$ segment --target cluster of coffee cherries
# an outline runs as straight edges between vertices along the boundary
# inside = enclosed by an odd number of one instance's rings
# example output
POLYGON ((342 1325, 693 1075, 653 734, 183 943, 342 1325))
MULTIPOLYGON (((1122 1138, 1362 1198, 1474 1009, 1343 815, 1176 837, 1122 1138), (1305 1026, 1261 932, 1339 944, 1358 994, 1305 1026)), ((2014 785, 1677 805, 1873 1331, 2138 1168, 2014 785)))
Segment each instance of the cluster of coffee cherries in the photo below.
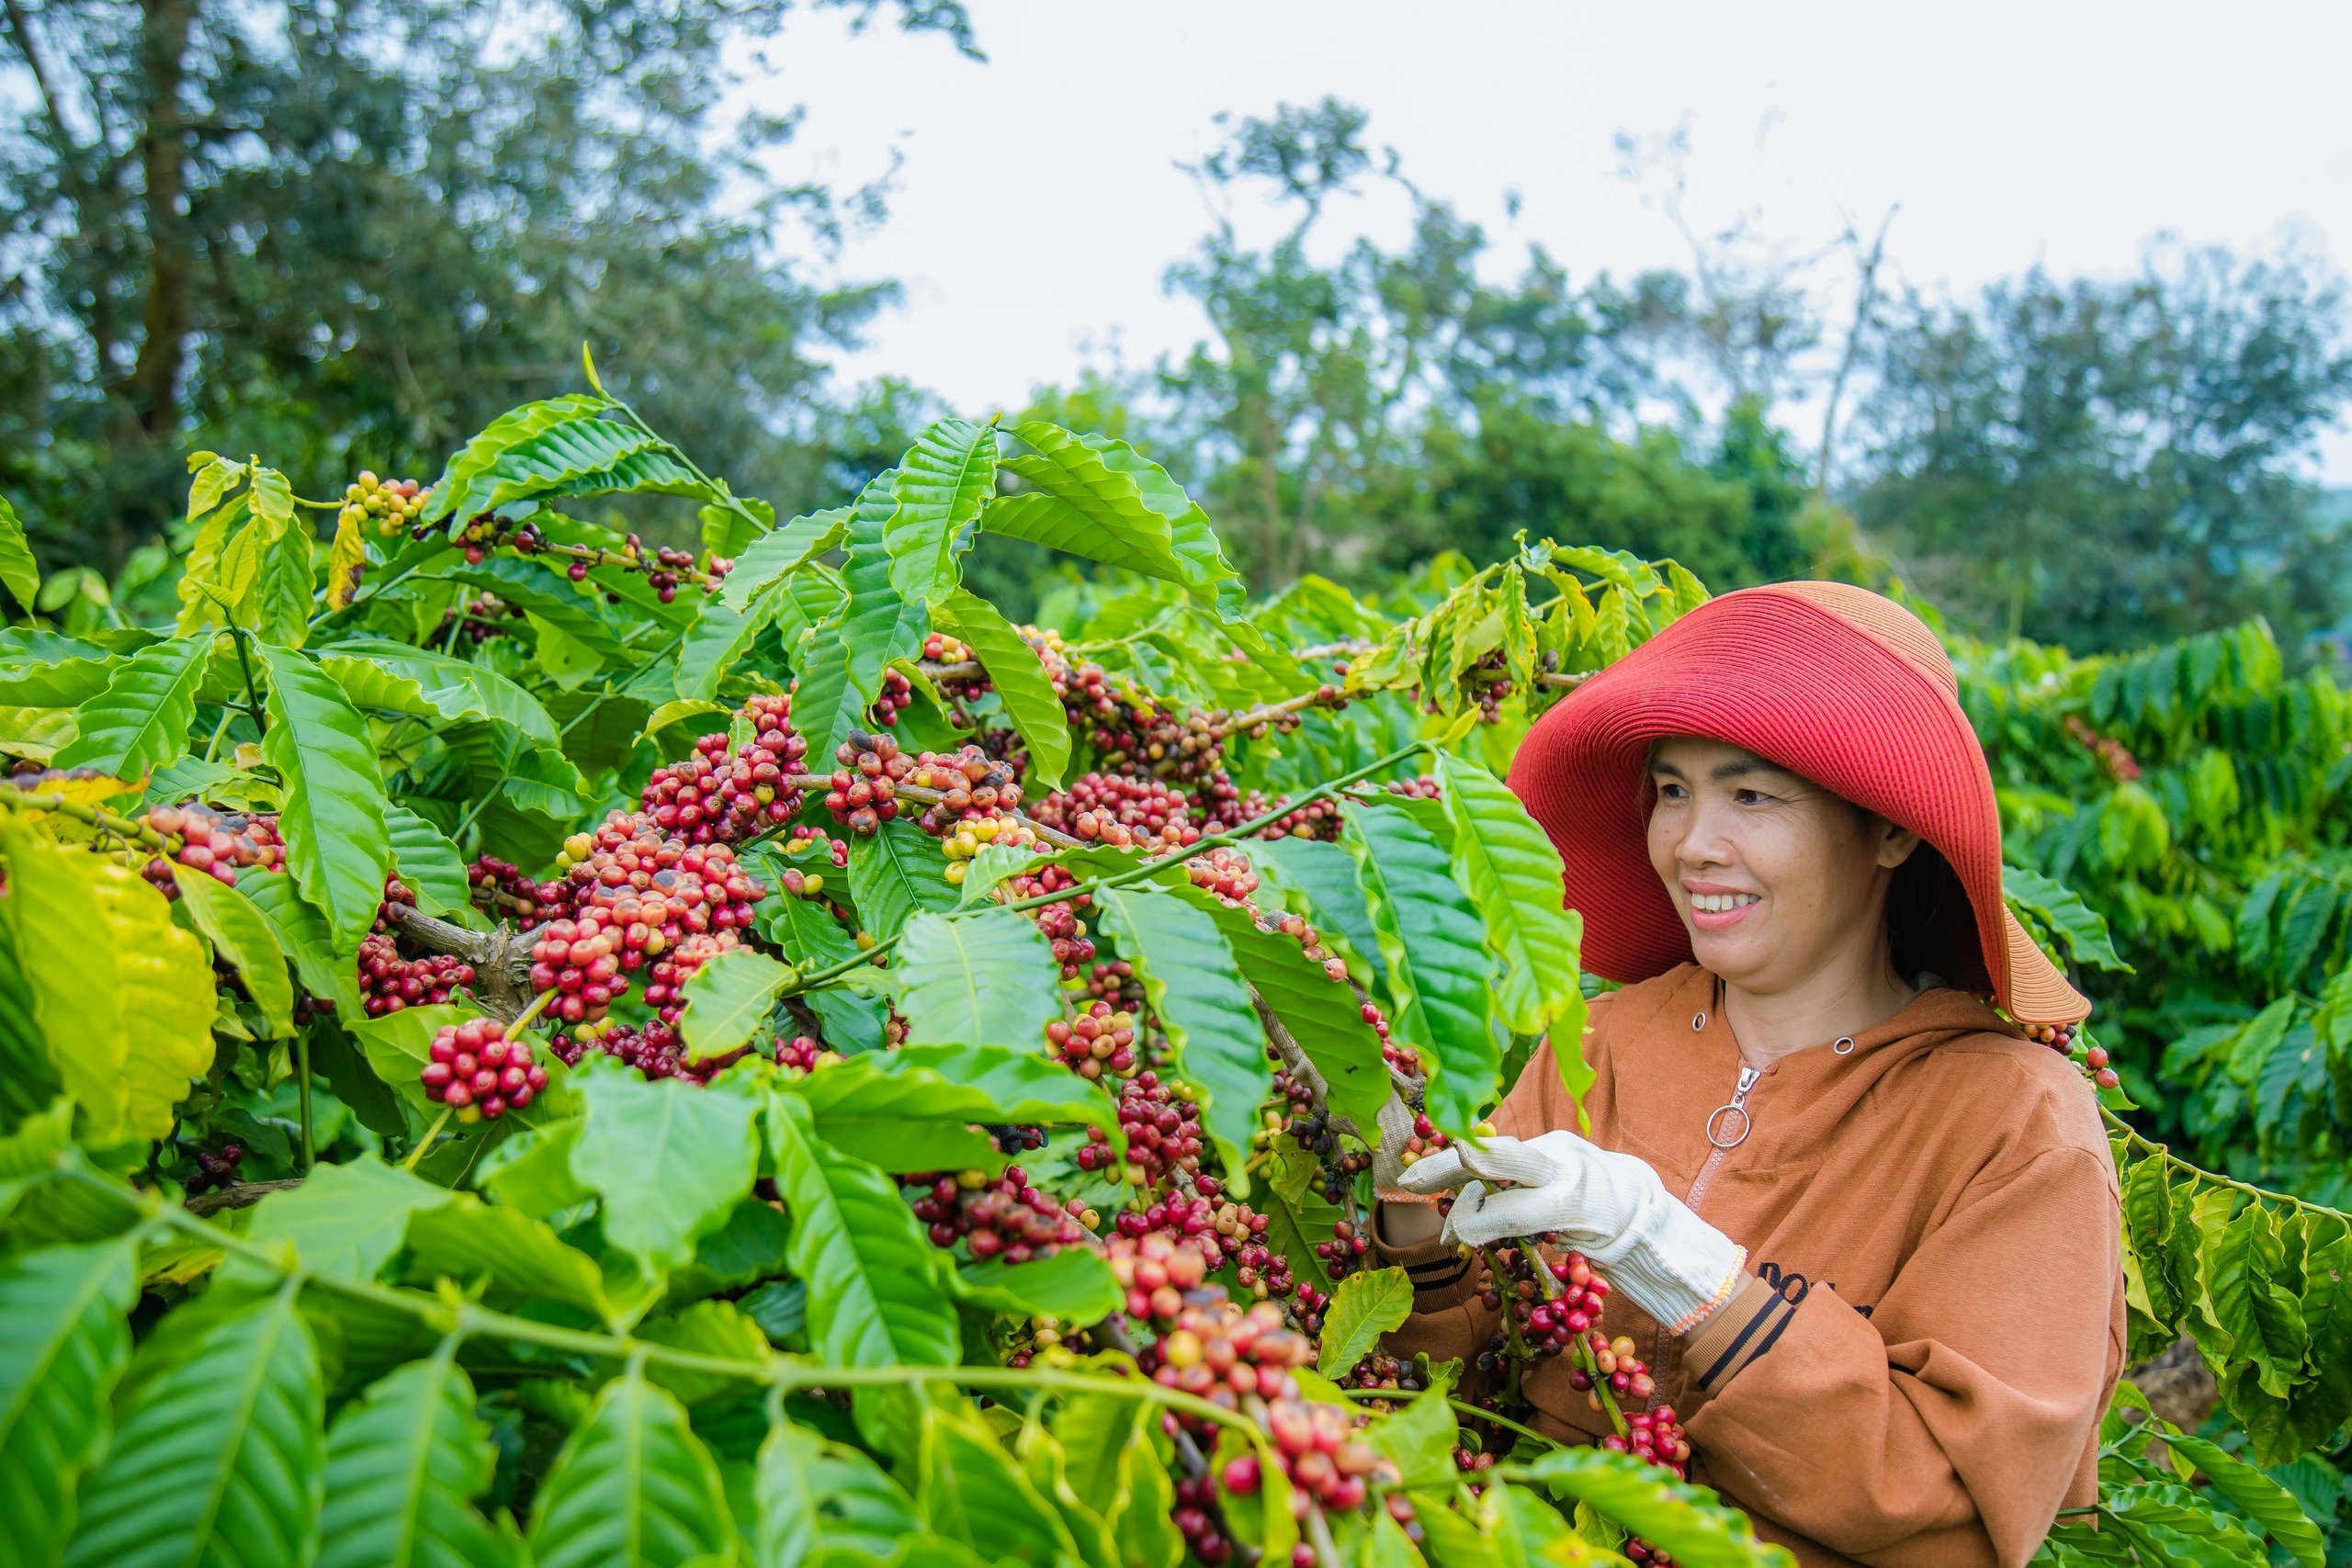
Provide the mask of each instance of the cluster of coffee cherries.
MULTIPOLYGON (((654 590, 660 602, 666 604, 674 601, 678 588, 684 581, 703 575, 697 572, 695 557, 692 552, 669 547, 657 547, 650 562, 644 561, 642 546, 636 535, 628 536, 628 554, 641 561, 650 586, 654 590)), ((707 575, 710 585, 714 590, 732 562, 713 558, 707 575)))
POLYGON ((461 1121, 499 1118, 511 1109, 523 1109, 548 1085, 547 1070, 536 1063, 530 1043, 523 1038, 507 1039, 505 1023, 492 1019, 473 1019, 438 1030, 428 1048, 428 1060, 419 1075, 427 1097, 457 1111, 461 1121))
POLYGON ((477 977, 474 966, 454 954, 433 953, 412 959, 401 954, 391 934, 379 931, 363 938, 356 961, 356 972, 364 1009, 369 1017, 380 1017, 410 1008, 447 1003, 462 988, 473 986, 477 977))
POLYGON ((948 862, 943 876, 950 886, 961 886, 968 874, 970 863, 988 843, 999 843, 1016 849, 1031 847, 1039 841, 1035 828, 1016 815, 981 815, 975 811, 941 840, 942 850, 948 862))
POLYGON ((1038 821, 1088 841, 1120 847, 1139 846, 1155 855, 1188 847, 1203 836, 1185 796, 1155 778, 1091 772, 1074 780, 1066 790, 1042 800, 1031 812, 1038 821))
POLYGON ((445 646, 452 636, 477 646, 492 638, 506 635, 511 628, 503 623, 522 618, 524 611, 493 594, 482 593, 446 612, 427 641, 445 646))
POLYGON ((977 745, 967 745, 953 753, 922 752, 902 774, 905 783, 937 795, 937 800, 927 802, 917 821, 923 831, 944 840, 983 819, 999 821, 1001 833, 1018 819, 1007 816, 1023 799, 1016 770, 1007 761, 991 756, 977 745))
POLYGON ((222 1144, 215 1152, 198 1151, 195 1156, 198 1172, 187 1182, 186 1190, 190 1195, 232 1185, 238 1179, 238 1172, 246 1152, 242 1143, 232 1141, 222 1144))
POLYGON ((916 767, 916 759, 904 752, 894 737, 854 729, 835 751, 838 765, 822 802, 837 821, 857 835, 867 836, 878 831, 880 823, 893 819, 900 813, 896 789, 916 767))
POLYGON ((1135 1071, 1137 1060, 1134 1015, 1115 1010, 1105 1001, 1093 1001, 1073 1020, 1052 1020, 1045 1028, 1046 1039, 1057 1056, 1074 1072, 1091 1080, 1108 1075, 1122 1079, 1135 1071))
POLYGON ((720 946, 732 946, 736 932, 752 928, 754 907, 765 889, 743 871, 732 847, 720 841, 696 845, 657 825, 647 812, 613 812, 594 832, 576 834, 567 840, 557 864, 565 869, 576 920, 596 916, 599 925, 620 932, 619 969, 633 973, 646 958, 678 945, 691 935, 708 933, 724 939, 720 946))
POLYGON ((484 853, 477 858, 468 869, 470 900, 479 907, 511 917, 527 929, 569 906, 571 901, 567 885, 560 881, 541 881, 529 877, 510 863, 484 853))
POLYGON ((413 479, 397 480, 381 479, 371 470, 362 470, 355 481, 346 487, 345 502, 338 515, 339 525, 353 526, 372 525, 379 535, 390 536, 416 525, 433 491, 413 479))
POLYGON ((638 1026, 608 1017, 600 1021, 584 1022, 551 1038, 550 1049, 567 1066, 575 1066, 593 1050, 612 1057, 650 1079, 675 1078, 697 1084, 706 1083, 727 1066, 752 1053, 749 1044, 724 1055, 697 1062, 688 1061, 673 1021, 657 1019, 638 1026))
POLYGON ((2111 1065, 2111 1058, 2105 1047, 2086 1043, 2078 1025, 2059 1025, 2037 1024, 2021 1026, 2026 1036, 2075 1061, 2080 1069, 2101 1089, 2120 1087, 2120 1074, 2111 1065))
MULTIPOLYGON (((1139 1188, 1158 1184, 1177 1169, 1196 1170, 1203 1145, 1198 1109, 1180 1084, 1172 1089, 1149 1070, 1138 1073, 1121 1088, 1116 1112, 1126 1140, 1126 1179, 1139 1188)), ((1087 1143, 1075 1151, 1074 1160, 1080 1170, 1110 1170, 1116 1156, 1102 1128, 1089 1127, 1087 1143)))
POLYGON ((2143 770, 2132 752, 2120 741, 2100 734, 2076 715, 2067 715, 2062 722, 2071 738, 2094 754, 2113 779, 2120 784, 2140 779, 2143 770))
POLYGON ((1369 1240, 1364 1229, 1344 1219, 1334 1222, 1332 1240, 1314 1244, 1313 1252, 1324 1263, 1328 1277, 1335 1282, 1362 1269, 1369 1249, 1369 1240))
POLYGON ((808 1073, 840 1058, 816 1037, 800 1033, 788 1039, 777 1035, 773 1042, 773 1057, 781 1067, 808 1073))
POLYGON ((1260 878, 1247 854, 1228 846, 1222 846, 1188 860, 1184 865, 1191 881, 1229 905, 1244 905, 1259 886, 1260 878))
MULTIPOLYGON (((168 859, 194 870, 205 872, 225 885, 235 886, 240 870, 276 872, 285 870, 285 850, 275 814, 246 814, 221 812, 201 802, 154 807, 143 815, 143 825, 159 835, 178 840, 168 859)), ((177 891, 168 862, 159 856, 142 866, 143 875, 168 897, 176 898, 177 891)))
MULTIPOLYGON (((958 639, 937 632, 926 636, 922 653, 922 660, 930 666, 948 666, 972 663, 975 658, 971 649, 958 639)), ((929 671, 942 695, 951 702, 967 703, 986 694, 994 688, 984 673, 944 678, 934 670, 929 671)))
MULTIPOLYGON (((1510 1322, 1526 1354, 1540 1360, 1566 1353, 1599 1322, 1610 1287, 1580 1253, 1572 1252, 1548 1262, 1532 1247, 1522 1244, 1497 1247, 1492 1255, 1501 1270, 1500 1278, 1490 1273, 1480 1300, 1489 1311, 1508 1307, 1510 1322), (1548 1272, 1554 1283, 1548 1292, 1537 1276, 1538 1269, 1548 1272)), ((1631 1373, 1617 1392, 1629 1391, 1631 1373)))
MULTIPOLYGON (((1097 949, 1079 911, 1091 905, 1091 895, 1080 892, 1069 899, 1043 905, 1027 911, 1047 940, 1064 981, 1075 981, 1096 961, 1097 949)), ((1063 865, 1047 864, 1032 873, 1008 877, 1000 886, 1002 899, 1016 902, 1065 892, 1075 886, 1080 879, 1063 865)))
POLYGON ((1118 1240, 1148 1248, 1163 1244, 1199 1251, 1211 1272, 1231 1260, 1236 1266, 1236 1282, 1256 1300, 1296 1298, 1295 1304, 1302 1313, 1319 1311, 1325 1297, 1292 1279, 1288 1258, 1266 1242, 1268 1217, 1225 1193, 1219 1179, 1200 1173, 1192 1177, 1193 1191, 1171 1190, 1142 1208, 1120 1210, 1113 1220, 1118 1240))
POLYGON ((1072 729, 1096 751, 1106 773, 1120 773, 1129 768, 1182 781, 1197 780, 1218 769, 1224 752, 1209 716, 1197 712, 1181 717, 1136 686, 1116 686, 1103 670, 1091 661, 1072 662, 1064 651, 1058 632, 1028 633, 1056 689, 1072 729))
MULTIPOLYGON (((603 1018, 611 1002, 628 989, 629 980, 622 973, 624 932, 612 913, 591 907, 578 919, 556 919, 539 929, 531 952, 530 984, 535 992, 554 989, 560 993, 547 1010, 549 1015, 569 1022, 594 1021, 603 1018)), ((660 937, 650 935, 639 945, 639 953, 649 942, 658 953, 660 937)))
POLYGON ((903 1178, 905 1185, 922 1190, 911 1203, 915 1215, 926 1224, 933 1244, 949 1249, 961 1240, 975 1261, 1001 1257, 1009 1266, 1053 1257, 1063 1247, 1081 1245, 1091 1237, 1082 1217, 1090 1212, 1079 1200, 1058 1201, 1032 1185, 1021 1166, 1010 1165, 993 1180, 978 1169, 956 1173, 924 1173, 903 1178))
MULTIPOLYGON (((460 547, 468 565, 480 565, 502 544, 509 545, 522 555, 536 555, 548 547, 534 523, 526 522, 518 526, 503 515, 485 512, 470 519, 458 530, 452 541, 460 547)), ((416 524, 411 528, 412 536, 424 537, 433 532, 429 525, 416 524)), ((587 572, 584 561, 572 574, 573 581, 584 580, 587 572)))
POLYGON ((798 774, 808 743, 791 728, 789 696, 764 694, 752 696, 740 716, 753 728, 752 739, 738 750, 724 731, 700 736, 687 759, 655 770, 640 793, 640 806, 654 826, 692 844, 731 843, 789 820, 800 806, 801 792, 788 781, 798 774))

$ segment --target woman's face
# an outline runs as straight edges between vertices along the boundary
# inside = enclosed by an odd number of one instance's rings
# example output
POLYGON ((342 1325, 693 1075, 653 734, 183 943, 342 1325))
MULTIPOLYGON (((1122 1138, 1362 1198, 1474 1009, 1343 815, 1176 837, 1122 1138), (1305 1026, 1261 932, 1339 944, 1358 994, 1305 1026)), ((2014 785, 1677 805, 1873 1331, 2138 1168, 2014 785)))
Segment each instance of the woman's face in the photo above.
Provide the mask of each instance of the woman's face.
POLYGON ((1916 847, 1917 837, 1862 811, 1828 791, 1738 747, 1713 739, 1675 737, 1657 744, 1650 769, 1656 795, 1647 834, 1650 857, 1689 932, 1697 962, 1727 982, 1758 995, 1788 990, 1845 957, 1865 955, 1883 945, 1883 899, 1893 871, 1916 847))

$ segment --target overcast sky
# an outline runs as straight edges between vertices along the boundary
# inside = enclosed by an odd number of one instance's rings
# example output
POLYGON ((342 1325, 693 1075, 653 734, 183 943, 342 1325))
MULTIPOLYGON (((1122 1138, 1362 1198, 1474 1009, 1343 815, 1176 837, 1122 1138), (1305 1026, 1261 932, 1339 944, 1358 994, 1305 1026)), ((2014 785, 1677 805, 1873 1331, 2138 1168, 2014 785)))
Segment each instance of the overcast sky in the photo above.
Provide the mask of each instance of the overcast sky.
MULTIPOLYGON (((807 103, 809 118, 785 167, 846 188, 904 159, 888 222, 845 248, 842 275, 901 278, 908 296, 844 372, 907 376, 974 413, 1010 404, 1114 351, 1141 365, 1203 335, 1197 311, 1161 291, 1164 268, 1197 243, 1212 215, 1180 168, 1217 143, 1216 118, 1337 96, 1370 110, 1369 141, 1396 147, 1408 178, 1487 225, 1502 271, 1540 242, 1578 278, 1688 263, 1689 251, 1648 190, 1622 177, 1615 138, 1689 131, 1686 211, 1702 231, 1741 221, 1801 257, 1900 204, 1887 247, 1903 282, 1957 293, 2041 262, 2060 272, 2130 273, 2159 234, 2248 249, 2297 242, 2341 266, 2352 240, 2352 117, 2344 113, 2343 62, 2352 55, 2352 6, 2305 5, 1870 4, 1613 6, 1422 0, 1199 0, 1148 5, 1099 0, 971 0, 985 64, 960 57, 939 38, 877 30, 854 39, 838 15, 797 16, 745 90, 763 108, 807 103)), ((1382 198, 1340 210, 1334 228, 1400 237, 1404 204, 1382 198)), ((2327 478, 2352 483, 2352 435, 2337 431, 2324 445, 2327 478)))

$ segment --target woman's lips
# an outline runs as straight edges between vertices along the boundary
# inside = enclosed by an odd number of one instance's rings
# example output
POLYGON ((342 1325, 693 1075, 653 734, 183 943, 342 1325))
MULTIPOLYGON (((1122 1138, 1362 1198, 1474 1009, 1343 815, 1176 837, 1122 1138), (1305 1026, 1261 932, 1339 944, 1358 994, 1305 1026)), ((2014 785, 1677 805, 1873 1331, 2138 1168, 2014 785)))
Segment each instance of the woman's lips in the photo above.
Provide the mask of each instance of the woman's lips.
MULTIPOLYGON (((1751 897, 1727 909, 1703 909, 1698 907, 1698 898, 1693 896, 1689 904, 1689 917, 1695 929, 1706 931, 1721 931, 1734 927, 1760 906, 1760 898, 1751 897)), ((1712 903, 1723 902, 1721 898, 1710 896, 1706 901, 1712 903)))

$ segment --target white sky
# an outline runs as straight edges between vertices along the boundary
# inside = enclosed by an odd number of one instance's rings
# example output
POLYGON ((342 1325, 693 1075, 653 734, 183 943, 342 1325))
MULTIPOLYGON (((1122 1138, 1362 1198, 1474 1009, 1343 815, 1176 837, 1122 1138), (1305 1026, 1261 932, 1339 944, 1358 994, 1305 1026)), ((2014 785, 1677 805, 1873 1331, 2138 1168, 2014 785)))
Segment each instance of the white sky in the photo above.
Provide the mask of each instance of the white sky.
MULTIPOLYGON (((1371 111, 1368 142, 1397 147, 1407 176, 1488 228, 1498 272, 1516 271, 1525 243, 1541 242, 1580 279, 1689 263, 1688 248, 1644 191, 1620 176, 1615 134, 1652 137, 1688 123, 1687 214, 1702 231, 1742 221, 1797 256, 1900 204, 1888 248, 1899 281, 1957 293, 2041 262, 2063 273, 2129 274, 2155 236, 2264 249, 2293 237, 2342 267, 2352 246, 2352 117, 2343 113, 2342 62, 2352 54, 2352 7, 2337 4, 2008 4, 1570 5, 1498 0, 971 0, 985 65, 960 57, 938 37, 877 29, 854 39, 838 15, 798 15, 744 90, 763 108, 807 103, 809 118, 784 166, 848 188, 905 158, 887 223, 846 246, 841 275, 901 278, 908 295, 843 373, 904 375, 973 413, 1010 405, 1115 350, 1137 366, 1203 335, 1197 310, 1161 293, 1161 273, 1206 232, 1211 215, 1177 161, 1195 159, 1221 140, 1214 119, 1336 95, 1371 111)), ((1405 206, 1392 197, 1342 208, 1329 227, 1399 239, 1405 206)), ((2326 478, 2352 483, 2352 434, 2335 431, 2323 444, 2326 478)))

